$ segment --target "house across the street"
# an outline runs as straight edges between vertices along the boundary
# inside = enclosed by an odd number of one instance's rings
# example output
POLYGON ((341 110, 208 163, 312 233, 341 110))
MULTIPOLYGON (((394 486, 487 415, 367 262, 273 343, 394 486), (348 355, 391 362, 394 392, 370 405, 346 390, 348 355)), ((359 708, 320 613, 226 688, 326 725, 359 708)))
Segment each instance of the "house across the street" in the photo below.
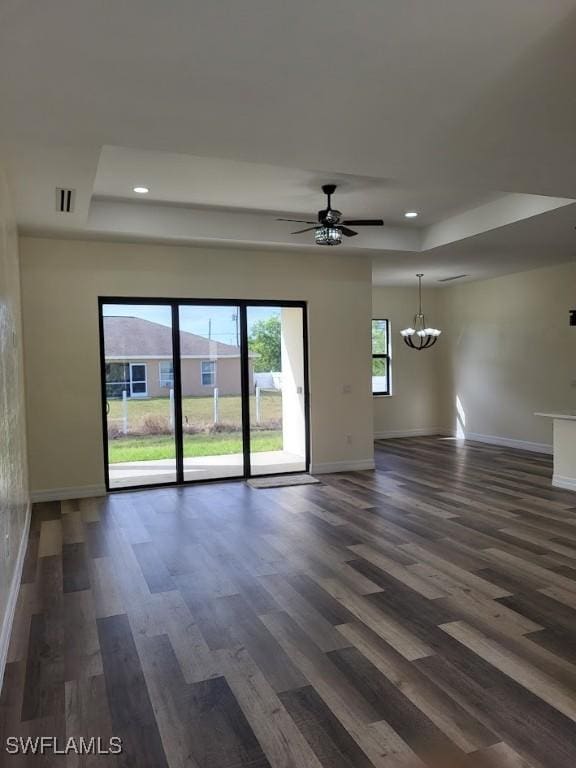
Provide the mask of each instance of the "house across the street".
MULTIPOLYGON (((172 328, 141 318, 128 316, 104 316, 105 334, 106 393, 108 398, 122 397, 125 390, 128 397, 168 397, 173 385, 172 340, 172 328)), ((182 396, 211 396, 217 386, 220 395, 240 395, 240 351, 238 346, 227 344, 181 330, 180 335, 182 396)), ((253 391, 254 382, 253 363, 251 358, 249 364, 250 391, 253 391)))

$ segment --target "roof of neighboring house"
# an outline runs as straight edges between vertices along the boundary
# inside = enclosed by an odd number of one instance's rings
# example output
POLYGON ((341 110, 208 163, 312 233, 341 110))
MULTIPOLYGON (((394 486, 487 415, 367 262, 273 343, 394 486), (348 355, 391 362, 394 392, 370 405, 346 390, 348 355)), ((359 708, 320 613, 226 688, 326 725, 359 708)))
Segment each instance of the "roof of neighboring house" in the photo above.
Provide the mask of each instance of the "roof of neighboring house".
MULTIPOLYGON (((137 317, 125 316, 104 316, 105 358, 111 358, 172 357, 172 328, 137 317)), ((239 347, 219 342, 182 330, 180 336, 181 355, 196 357, 221 357, 239 356, 239 347)))

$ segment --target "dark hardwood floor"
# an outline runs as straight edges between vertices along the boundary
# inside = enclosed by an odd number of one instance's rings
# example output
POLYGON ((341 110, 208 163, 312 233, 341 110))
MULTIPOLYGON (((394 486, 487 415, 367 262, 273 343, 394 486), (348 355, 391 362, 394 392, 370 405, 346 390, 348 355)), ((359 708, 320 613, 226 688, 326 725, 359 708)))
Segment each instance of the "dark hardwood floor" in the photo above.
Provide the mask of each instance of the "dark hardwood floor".
POLYGON ((123 755, 16 757, 0 754, 0 765, 172 768, 330 768, 421 765, 523 768, 575 768, 576 757, 576 494, 551 489, 551 457, 439 438, 390 440, 377 446, 377 471, 324 476, 320 485, 258 490, 238 482, 117 494, 102 499, 36 504, 0 705, 0 734, 6 736, 101 737, 106 746, 111 735, 123 739, 123 755))

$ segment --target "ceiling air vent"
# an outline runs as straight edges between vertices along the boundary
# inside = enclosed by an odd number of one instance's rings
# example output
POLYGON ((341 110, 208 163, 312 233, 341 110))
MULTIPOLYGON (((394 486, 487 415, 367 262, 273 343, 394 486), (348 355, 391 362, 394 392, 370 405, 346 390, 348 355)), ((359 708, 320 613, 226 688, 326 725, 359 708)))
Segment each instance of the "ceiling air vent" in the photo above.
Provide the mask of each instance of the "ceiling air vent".
POLYGON ((68 188, 56 188, 56 211, 64 213, 71 213, 74 211, 75 195, 75 190, 68 188))
POLYGON ((438 282, 444 283, 453 281, 461 279, 470 276, 467 274, 462 274, 458 275, 445 278, 439 279, 438 278, 438 282))

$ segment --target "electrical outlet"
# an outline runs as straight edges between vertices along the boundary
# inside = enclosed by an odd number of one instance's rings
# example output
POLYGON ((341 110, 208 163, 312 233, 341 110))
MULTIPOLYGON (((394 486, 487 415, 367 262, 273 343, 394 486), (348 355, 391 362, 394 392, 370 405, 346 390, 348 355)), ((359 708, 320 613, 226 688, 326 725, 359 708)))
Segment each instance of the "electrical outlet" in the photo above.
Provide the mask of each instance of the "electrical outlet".
POLYGON ((352 445, 352 436, 351 434, 347 434, 345 435, 346 439, 346 444, 348 445, 352 445))
POLYGON ((352 390, 352 388, 350 384, 344 384, 342 388, 343 395, 344 394, 350 394, 352 390))

